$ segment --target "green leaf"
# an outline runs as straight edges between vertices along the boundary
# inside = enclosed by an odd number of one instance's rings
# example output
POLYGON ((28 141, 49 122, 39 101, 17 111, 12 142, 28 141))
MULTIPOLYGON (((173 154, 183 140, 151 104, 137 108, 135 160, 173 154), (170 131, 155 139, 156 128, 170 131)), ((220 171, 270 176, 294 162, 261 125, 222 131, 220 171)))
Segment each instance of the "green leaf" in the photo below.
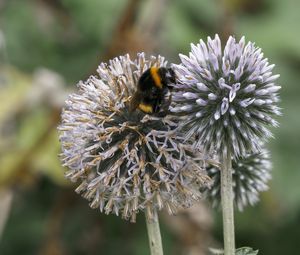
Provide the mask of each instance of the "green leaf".
POLYGON ((220 249, 213 248, 209 248, 210 253, 213 255, 224 255, 224 250, 220 249))
MULTIPOLYGON (((242 247, 237 249, 236 250, 235 255, 256 255, 258 254, 258 250, 256 250, 256 251, 249 247, 242 247)), ((224 250, 221 249, 209 248, 210 253, 213 255, 224 255, 224 250)))
POLYGON ((252 248, 248 247, 244 247, 236 249, 236 253, 234 254, 239 255, 256 255, 258 254, 258 250, 253 250, 252 248))

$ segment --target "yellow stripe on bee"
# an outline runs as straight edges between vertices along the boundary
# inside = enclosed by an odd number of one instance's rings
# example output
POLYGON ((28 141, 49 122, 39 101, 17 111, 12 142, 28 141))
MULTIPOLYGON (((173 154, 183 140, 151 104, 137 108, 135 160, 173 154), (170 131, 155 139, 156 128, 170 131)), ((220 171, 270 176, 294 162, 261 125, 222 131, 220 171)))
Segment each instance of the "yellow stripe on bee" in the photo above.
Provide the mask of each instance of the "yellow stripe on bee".
POLYGON ((140 103, 138 107, 139 109, 146 113, 152 113, 153 111, 153 109, 151 105, 147 105, 142 103, 140 103))
POLYGON ((155 67, 151 67, 150 70, 151 75, 154 81, 155 85, 156 86, 161 89, 162 89, 162 85, 160 76, 158 72, 159 70, 159 68, 155 67))

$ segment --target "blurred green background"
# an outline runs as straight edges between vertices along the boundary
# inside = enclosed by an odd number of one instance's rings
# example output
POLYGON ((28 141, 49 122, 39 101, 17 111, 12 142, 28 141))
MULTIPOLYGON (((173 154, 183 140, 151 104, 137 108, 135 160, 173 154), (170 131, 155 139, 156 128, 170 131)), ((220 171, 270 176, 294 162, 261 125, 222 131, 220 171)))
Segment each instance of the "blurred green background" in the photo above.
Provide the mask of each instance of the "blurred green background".
MULTIPOLYGON (((188 53, 191 43, 218 33, 225 39, 232 32, 238 37, 244 35, 263 49, 270 62, 276 64, 275 72, 282 74, 280 79, 283 116, 278 119, 281 124, 274 132, 275 138, 267 144, 272 153, 273 175, 269 191, 261 194, 261 202, 256 206, 236 213, 236 246, 251 246, 264 255, 298 254, 300 231, 300 96, 300 35, 299 31, 300 17, 300 0, 185 0, 142 0, 84 0, 0 0, 0 255, 23 254, 45 254, 49 255, 82 254, 132 255, 149 254, 144 220, 141 214, 134 225, 115 216, 107 216, 89 208, 88 203, 74 192, 74 187, 65 181, 58 157, 60 151, 56 127, 60 120, 60 112, 67 95, 76 89, 76 83, 94 73, 99 63, 124 53, 134 54, 138 51, 164 55, 172 62, 179 62, 178 53, 188 53)), ((165 254, 179 255, 208 254, 206 246, 217 247, 222 246, 222 226, 220 213, 202 204, 173 217, 168 217, 162 213, 161 225, 165 254)))

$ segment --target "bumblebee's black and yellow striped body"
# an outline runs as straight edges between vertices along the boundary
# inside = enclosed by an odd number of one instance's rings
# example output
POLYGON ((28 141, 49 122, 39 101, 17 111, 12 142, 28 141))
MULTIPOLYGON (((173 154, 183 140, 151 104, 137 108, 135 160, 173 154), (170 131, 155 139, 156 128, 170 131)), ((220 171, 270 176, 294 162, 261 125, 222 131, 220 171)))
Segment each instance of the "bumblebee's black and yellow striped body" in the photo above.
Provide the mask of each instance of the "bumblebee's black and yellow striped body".
POLYGON ((145 113, 152 114, 156 114, 167 109, 170 103, 171 98, 170 93, 171 88, 172 90, 172 84, 176 82, 176 78, 173 69, 169 68, 161 67, 159 68, 155 67, 151 67, 144 72, 141 76, 138 82, 136 91, 132 98, 130 107, 131 111, 138 109, 145 113))

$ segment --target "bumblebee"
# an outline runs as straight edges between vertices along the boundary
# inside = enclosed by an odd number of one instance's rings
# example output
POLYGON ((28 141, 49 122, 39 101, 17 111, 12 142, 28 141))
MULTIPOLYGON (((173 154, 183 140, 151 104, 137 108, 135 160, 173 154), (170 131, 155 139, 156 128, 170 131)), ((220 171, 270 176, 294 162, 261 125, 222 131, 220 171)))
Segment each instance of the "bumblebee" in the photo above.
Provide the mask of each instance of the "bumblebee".
POLYGON ((150 114, 156 114, 160 115, 162 112, 166 112, 171 102, 171 91, 176 80, 175 72, 171 68, 159 67, 151 67, 144 72, 139 79, 137 85, 137 89, 131 100, 130 105, 130 110, 133 111, 138 109, 145 113, 150 114))

